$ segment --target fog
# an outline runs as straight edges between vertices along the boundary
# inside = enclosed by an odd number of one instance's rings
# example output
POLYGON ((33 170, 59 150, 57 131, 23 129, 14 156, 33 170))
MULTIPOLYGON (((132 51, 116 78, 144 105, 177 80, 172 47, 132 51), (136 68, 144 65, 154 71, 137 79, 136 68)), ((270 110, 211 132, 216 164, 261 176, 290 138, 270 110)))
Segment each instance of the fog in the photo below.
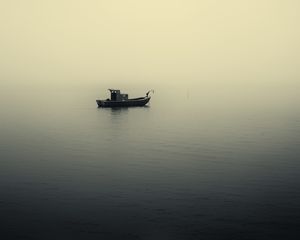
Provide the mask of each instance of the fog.
POLYGON ((300 0, 62 0, 0 0, 0 222, 2 239, 106 239, 174 239, 254 239, 259 240, 294 239, 299 235, 300 203, 300 80, 300 0), (127 108, 98 108, 95 100, 110 98, 107 88, 119 88, 131 98, 142 97, 152 88, 151 100, 145 107, 127 108))
POLYGON ((0 44, 0 87, 23 87, 77 86, 82 87, 103 84, 109 86, 122 86, 140 85, 152 87, 159 85, 201 87, 211 86, 216 87, 232 86, 247 87, 254 86, 277 87, 299 87, 300 65, 300 14, 300 2, 295 0, 253 0, 245 1, 237 0, 217 1, 207 0, 203 1, 155 0, 150 1, 132 0, 89 1, 67 0, 53 0, 49 1, 25 0, 0 1, 0 29, 1 33, 0 44))

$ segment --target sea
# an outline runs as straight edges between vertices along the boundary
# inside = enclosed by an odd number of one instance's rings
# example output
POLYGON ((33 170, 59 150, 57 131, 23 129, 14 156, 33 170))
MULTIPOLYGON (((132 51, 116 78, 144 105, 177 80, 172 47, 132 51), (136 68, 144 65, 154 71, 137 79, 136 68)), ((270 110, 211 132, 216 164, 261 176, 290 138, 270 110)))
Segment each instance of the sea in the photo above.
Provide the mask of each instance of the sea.
MULTIPOLYGON (((95 99, 107 99, 109 92, 101 83, 84 87, 46 88, 39 89, 23 88, 0 89, 0 239, 78 239, 165 240, 236 239, 241 240, 300 239, 300 90, 292 87, 225 87, 155 86, 149 106, 128 108, 98 108, 95 99)), ((125 86, 122 90, 131 97, 143 97, 150 88, 143 86, 125 86)))

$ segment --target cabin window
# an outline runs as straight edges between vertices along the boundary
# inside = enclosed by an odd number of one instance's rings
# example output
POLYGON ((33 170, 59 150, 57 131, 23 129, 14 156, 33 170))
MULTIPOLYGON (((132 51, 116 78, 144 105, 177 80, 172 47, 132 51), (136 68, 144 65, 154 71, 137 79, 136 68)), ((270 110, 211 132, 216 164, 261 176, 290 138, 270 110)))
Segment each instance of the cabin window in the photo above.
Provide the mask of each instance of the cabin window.
POLYGON ((116 92, 111 92, 111 99, 112 101, 116 101, 117 100, 117 96, 116 92))

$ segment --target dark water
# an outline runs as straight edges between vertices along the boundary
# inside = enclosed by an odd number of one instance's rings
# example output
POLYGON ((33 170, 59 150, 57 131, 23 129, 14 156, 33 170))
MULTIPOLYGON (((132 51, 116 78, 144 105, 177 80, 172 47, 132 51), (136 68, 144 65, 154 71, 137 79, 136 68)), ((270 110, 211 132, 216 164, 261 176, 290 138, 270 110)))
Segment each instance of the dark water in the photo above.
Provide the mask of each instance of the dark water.
MULTIPOLYGON (((191 89, 156 89, 149 107, 121 109, 97 109, 95 100, 98 96, 105 95, 107 91, 91 89, 29 91, 15 92, 11 89, 1 91, 0 160, 0 205, 1 235, 8 239, 292 239, 298 239, 300 232, 300 128, 299 91, 295 89, 191 89)), ((128 89, 132 97, 144 94, 148 89, 128 89)))

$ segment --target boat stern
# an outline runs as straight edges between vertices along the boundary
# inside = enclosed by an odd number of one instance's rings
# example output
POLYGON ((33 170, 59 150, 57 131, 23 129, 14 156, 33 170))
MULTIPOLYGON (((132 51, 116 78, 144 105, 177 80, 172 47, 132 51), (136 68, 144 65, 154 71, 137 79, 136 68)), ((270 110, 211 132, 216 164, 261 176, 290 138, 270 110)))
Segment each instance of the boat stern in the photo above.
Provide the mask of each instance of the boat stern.
POLYGON ((96 102, 99 108, 100 107, 105 107, 105 101, 101 100, 96 100, 96 102))

